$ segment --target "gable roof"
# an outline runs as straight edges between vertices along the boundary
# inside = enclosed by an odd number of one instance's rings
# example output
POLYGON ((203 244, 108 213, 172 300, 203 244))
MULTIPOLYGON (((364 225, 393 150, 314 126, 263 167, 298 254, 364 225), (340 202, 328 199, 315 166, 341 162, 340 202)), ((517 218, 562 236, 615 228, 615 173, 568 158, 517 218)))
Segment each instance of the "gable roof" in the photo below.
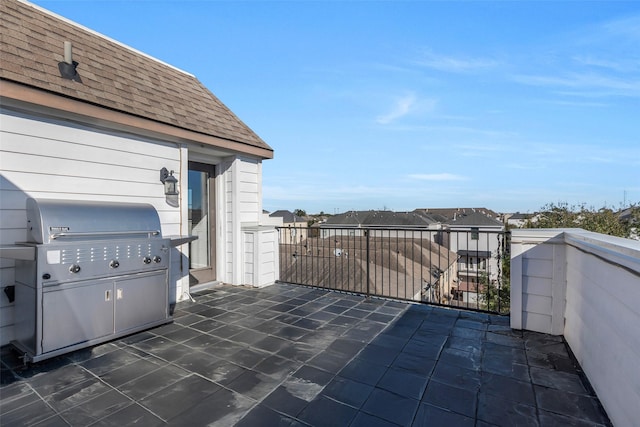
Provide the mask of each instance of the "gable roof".
POLYGON ((415 226, 426 227, 435 222, 431 218, 416 212, 404 212, 382 211, 372 210, 370 211, 351 211, 330 217, 323 225, 328 227, 333 226, 415 226))
POLYGON ((287 210, 278 210, 268 215, 271 217, 283 218, 283 223, 301 223, 306 225, 307 221, 303 218, 294 214, 287 210))
POLYGON ((29 3, 16 0, 3 0, 0 4, 0 80, 0 95, 21 100, 15 93, 25 89, 36 89, 68 99, 137 117, 189 131, 191 136, 204 135, 203 142, 213 145, 220 141, 220 146, 269 158, 273 157, 273 150, 199 81, 196 77, 29 3), (73 59, 80 64, 76 67, 81 81, 62 78, 57 64, 63 60, 65 40, 73 44, 73 59))
POLYGON ((464 226, 503 227, 504 225, 502 222, 492 218, 482 213, 475 211, 477 212, 468 212, 464 214, 456 215, 455 219, 451 220, 446 223, 452 226, 464 226))
POLYGON ((426 208, 416 209, 415 211, 427 214, 444 222, 448 222, 458 218, 459 215, 469 215, 475 212, 477 212, 494 219, 498 218, 499 214, 489 209, 480 207, 482 208, 426 208))

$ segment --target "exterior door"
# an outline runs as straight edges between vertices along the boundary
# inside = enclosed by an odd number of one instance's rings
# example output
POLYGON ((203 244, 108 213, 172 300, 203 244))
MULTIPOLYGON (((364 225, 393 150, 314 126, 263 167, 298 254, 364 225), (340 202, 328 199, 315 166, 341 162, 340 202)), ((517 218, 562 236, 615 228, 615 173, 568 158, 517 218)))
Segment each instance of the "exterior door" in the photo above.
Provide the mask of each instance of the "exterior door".
POLYGON ((194 162, 189 162, 188 183, 188 211, 189 235, 199 236, 197 240, 189 243, 189 254, 190 286, 208 282, 216 280, 215 261, 215 195, 214 190, 215 170, 213 165, 194 162))

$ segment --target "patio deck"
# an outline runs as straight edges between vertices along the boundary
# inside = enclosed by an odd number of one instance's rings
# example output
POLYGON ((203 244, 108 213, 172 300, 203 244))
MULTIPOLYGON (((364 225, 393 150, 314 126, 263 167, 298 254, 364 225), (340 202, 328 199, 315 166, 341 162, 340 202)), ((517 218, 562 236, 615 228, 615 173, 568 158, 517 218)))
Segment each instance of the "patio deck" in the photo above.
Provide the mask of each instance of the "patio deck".
POLYGON ((26 367, 7 346, 1 351, 0 426, 152 425, 345 426, 445 425, 449 426, 530 425, 610 425, 607 415, 581 376, 561 337, 511 330, 506 317, 376 299, 278 283, 264 289, 220 286, 193 295, 196 301, 177 304, 174 316, 175 322, 102 345, 78 351, 26 367))

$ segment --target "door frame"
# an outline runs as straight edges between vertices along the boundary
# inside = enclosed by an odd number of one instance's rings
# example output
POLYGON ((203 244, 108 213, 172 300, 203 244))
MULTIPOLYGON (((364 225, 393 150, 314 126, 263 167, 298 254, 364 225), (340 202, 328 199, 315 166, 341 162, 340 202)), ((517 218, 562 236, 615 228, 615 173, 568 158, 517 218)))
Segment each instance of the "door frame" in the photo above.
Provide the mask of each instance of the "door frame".
POLYGON ((216 220, 215 177, 215 165, 192 161, 188 161, 188 170, 209 173, 208 184, 208 197, 209 235, 210 245, 209 250, 210 258, 209 260, 210 266, 205 268, 189 269, 189 287, 204 283, 217 280, 216 265, 216 220))

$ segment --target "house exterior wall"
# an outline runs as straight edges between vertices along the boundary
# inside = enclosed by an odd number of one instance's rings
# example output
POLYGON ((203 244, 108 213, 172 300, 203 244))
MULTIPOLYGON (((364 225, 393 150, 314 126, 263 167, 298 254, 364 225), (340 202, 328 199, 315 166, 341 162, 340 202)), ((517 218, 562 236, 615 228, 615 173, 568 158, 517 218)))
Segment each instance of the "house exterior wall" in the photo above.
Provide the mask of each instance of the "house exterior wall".
MULTIPOLYGON (((222 272, 217 279, 226 283, 241 284, 266 284, 260 277, 247 273, 248 253, 256 253, 259 260, 252 264, 252 269, 259 269, 266 259, 271 259, 270 250, 263 253, 264 246, 260 245, 254 237, 250 238, 245 234, 245 229, 262 225, 262 167, 261 160, 244 156, 235 156, 224 159, 220 166, 217 180, 219 184, 217 206, 222 206, 221 215, 218 215, 219 236, 224 242, 224 251, 220 251, 217 261, 218 271, 222 272), (254 283, 247 283, 249 279, 254 283)), ((272 265, 274 278, 273 283, 277 278, 277 264, 272 265)), ((269 228, 275 232, 275 225, 269 228)))
MULTIPOLYGON (((158 211, 164 236, 188 234, 188 162, 190 158, 216 165, 216 268, 218 280, 234 284, 245 284, 243 227, 259 226, 262 216, 262 173, 261 160, 242 155, 223 157, 201 152, 191 154, 188 144, 146 136, 142 137, 125 131, 89 126, 64 118, 3 108, 0 112, 2 125, 0 136, 0 245, 12 245, 16 242, 26 240, 26 215, 25 206, 27 197, 149 203, 158 211), (164 188, 159 179, 159 171, 163 166, 172 171, 179 182, 180 202, 178 208, 167 204, 164 188)), ((188 289, 188 264, 188 243, 173 250, 169 293, 171 302, 182 299, 188 289)), ((255 283, 268 284, 269 279, 277 276, 277 263, 271 250, 263 244, 251 250, 256 254, 257 270, 255 283)), ((0 345, 13 339, 13 309, 4 292, 0 292, 0 345)), ((0 288, 15 283, 14 261, 0 258, 0 288)))
POLYGON ((640 415, 640 409, 637 404, 640 400, 640 371, 637 364, 640 359, 640 333, 638 327, 640 320, 640 309, 637 303, 640 299, 640 243, 626 239, 617 239, 604 236, 605 241, 596 233, 577 234, 567 233, 565 237, 567 265, 567 286, 564 336, 615 426, 636 426, 640 415), (609 241, 616 246, 608 246, 609 241))
MULTIPOLYGON (((181 217, 179 208, 171 207, 166 203, 163 186, 159 181, 159 171, 163 166, 173 171, 182 184, 181 188, 186 188, 181 172, 181 157, 183 148, 179 145, 85 126, 55 119, 4 109, 0 111, 1 130, 0 137, 0 245, 9 245, 26 240, 26 201, 27 197, 59 199, 94 200, 125 202, 140 202, 152 204, 159 213, 163 235, 181 235, 181 217)), ((13 338, 13 308, 2 291, 0 295, 0 341, 3 345, 13 338)), ((15 282, 14 261, 0 258, 0 278, 2 287, 11 285, 15 282)), ((183 277, 170 277, 170 299, 174 301, 181 295, 183 277)), ((178 275, 181 267, 174 265, 170 270, 178 275)), ((179 263, 182 257, 173 255, 172 259, 179 263)))
POLYGON ((280 243, 292 244, 300 243, 308 238, 308 233, 309 229, 305 223, 301 223, 284 223, 278 228, 280 243))
POLYGON ((562 239, 562 230, 512 230, 511 249, 511 327, 515 329, 524 329, 561 336, 564 328, 564 314, 566 287, 566 260, 565 249, 562 239))
POLYGON ((637 368, 637 362, 640 358, 640 309, 637 304, 640 297, 640 242, 574 229, 560 230, 512 230, 511 295, 511 328, 563 335, 614 425, 627 426, 636 425, 640 414, 640 408, 637 404, 640 399, 640 372, 637 368))
MULTIPOLYGON (((466 264, 461 263, 460 267, 465 269, 458 272, 461 280, 468 281, 467 277, 475 277, 480 273, 487 273, 490 280, 497 280, 500 269, 499 262, 497 258, 500 242, 498 238, 502 236, 502 229, 498 228, 484 227, 450 227, 450 233, 445 233, 449 238, 449 244, 448 248, 455 253, 462 251, 480 252, 484 251, 491 252, 491 257, 486 259, 485 268, 479 270, 476 268, 469 272, 466 264)), ((483 261, 476 256, 471 256, 475 261, 475 266, 483 261)))
POLYGON ((339 227, 325 226, 319 226, 321 238, 328 238, 344 236, 351 237, 364 237, 368 229, 370 237, 387 238, 396 238, 421 239, 435 241, 434 237, 438 232, 434 230, 422 229, 412 230, 409 228, 402 228, 402 226, 393 227, 375 226, 359 226, 355 225, 351 227, 347 227, 343 226, 339 227))

